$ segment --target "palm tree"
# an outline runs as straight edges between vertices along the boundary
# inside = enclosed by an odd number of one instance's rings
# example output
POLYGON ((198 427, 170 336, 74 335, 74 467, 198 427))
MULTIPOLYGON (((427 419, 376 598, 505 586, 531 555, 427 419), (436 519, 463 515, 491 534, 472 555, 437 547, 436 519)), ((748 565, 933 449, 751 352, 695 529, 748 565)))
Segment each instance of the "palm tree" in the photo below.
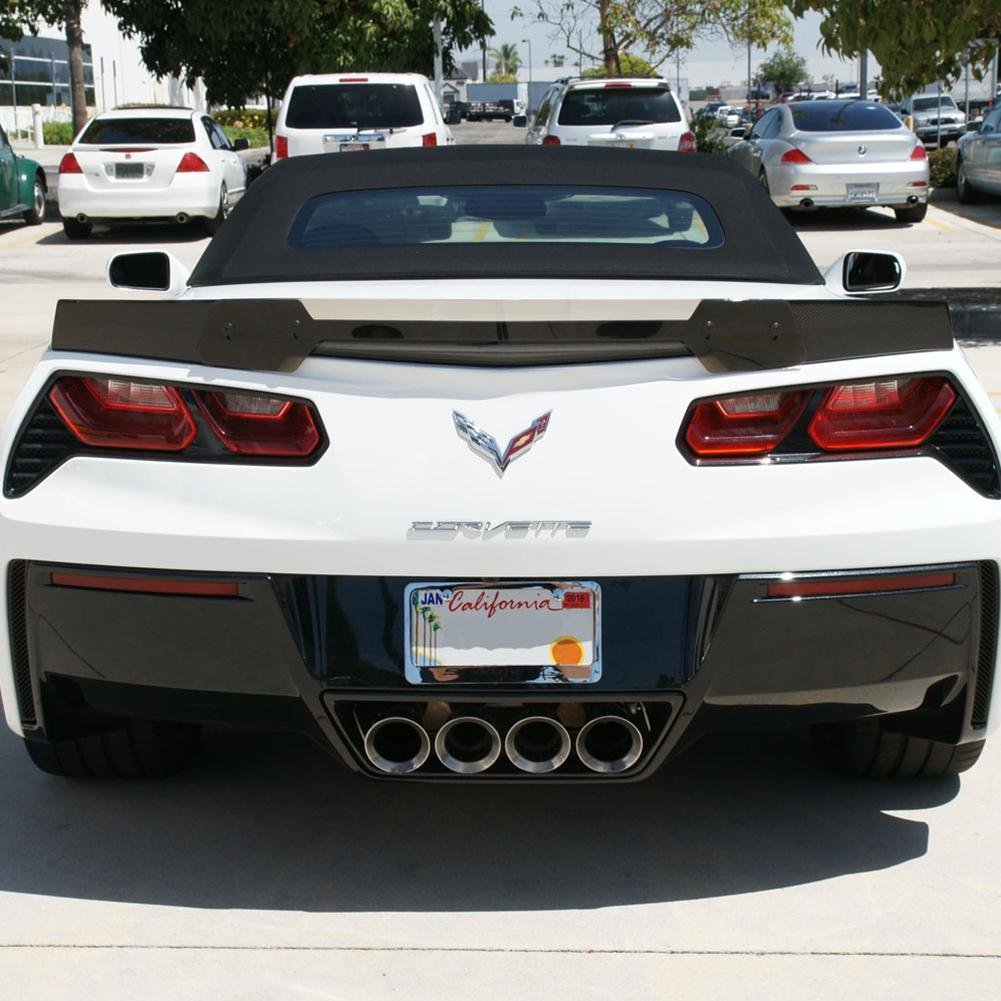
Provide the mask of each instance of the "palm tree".
POLYGON ((515 44, 503 43, 499 48, 488 50, 495 61, 495 73, 503 75, 516 75, 520 66, 520 58, 515 44))

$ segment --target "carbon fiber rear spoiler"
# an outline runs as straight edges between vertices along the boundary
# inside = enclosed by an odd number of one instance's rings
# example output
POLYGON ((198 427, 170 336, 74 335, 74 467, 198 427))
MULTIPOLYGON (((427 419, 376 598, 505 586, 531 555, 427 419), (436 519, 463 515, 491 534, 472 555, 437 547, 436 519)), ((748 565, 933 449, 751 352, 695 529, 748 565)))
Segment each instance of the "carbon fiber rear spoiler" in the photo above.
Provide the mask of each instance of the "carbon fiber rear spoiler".
POLYGON ((302 302, 292 298, 183 301, 60 301, 56 308, 52 349, 136 357, 257 371, 295 371, 309 355, 402 362, 486 366, 522 366, 617 361, 693 355, 710 371, 746 371, 922 351, 951 349, 953 342, 948 309, 945 303, 844 301, 704 300, 687 320, 651 320, 568 322, 357 321, 312 319, 302 302))

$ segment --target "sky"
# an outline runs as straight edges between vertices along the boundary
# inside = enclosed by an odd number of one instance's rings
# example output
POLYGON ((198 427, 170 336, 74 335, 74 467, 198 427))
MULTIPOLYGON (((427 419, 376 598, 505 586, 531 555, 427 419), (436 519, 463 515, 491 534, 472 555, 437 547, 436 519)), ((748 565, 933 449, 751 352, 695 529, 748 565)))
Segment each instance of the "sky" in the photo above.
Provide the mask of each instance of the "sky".
MULTIPOLYGON (((544 65, 550 54, 567 54, 567 69, 576 69, 576 60, 565 49, 550 27, 534 21, 511 19, 512 0, 485 0, 486 11, 492 18, 497 34, 487 46, 493 48, 504 42, 515 44, 527 69, 529 47, 523 40, 530 40, 534 79, 552 78, 562 74, 544 65)), ((681 58, 680 76, 688 79, 690 87, 728 83, 739 85, 747 80, 747 52, 744 46, 732 51, 726 40, 700 42, 681 58)), ((858 80, 857 61, 846 61, 823 53, 820 49, 819 15, 811 13, 794 22, 795 51, 807 61, 813 80, 819 83, 825 73, 831 73, 838 81, 858 80)), ((756 69, 778 46, 772 46, 767 49, 753 49, 752 54, 752 69, 756 69)), ((670 66, 663 64, 660 71, 673 80, 677 70, 672 59, 670 66)), ((519 0, 518 4, 527 14, 535 10, 534 0, 519 0)), ((870 55, 869 66, 870 81, 878 69, 870 55)), ((477 51, 459 57, 463 59, 475 58, 477 51)))

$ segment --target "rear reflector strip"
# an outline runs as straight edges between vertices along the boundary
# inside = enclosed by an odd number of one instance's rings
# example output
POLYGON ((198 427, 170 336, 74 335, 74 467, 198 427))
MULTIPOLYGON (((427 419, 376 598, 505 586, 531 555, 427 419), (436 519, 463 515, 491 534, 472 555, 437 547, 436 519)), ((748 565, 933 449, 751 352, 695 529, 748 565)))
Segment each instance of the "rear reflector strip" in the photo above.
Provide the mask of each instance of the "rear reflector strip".
POLYGON ((69 572, 52 572, 51 585, 59 587, 136 593, 220 597, 239 597, 239 584, 233 581, 191 580, 152 577, 140 577, 118 576, 69 572))
POLYGON ((881 575, 873 577, 834 577, 822 579, 773 582, 767 583, 766 592, 767 598, 807 598, 931 589, 955 586, 956 576, 954 572, 940 572, 881 575))

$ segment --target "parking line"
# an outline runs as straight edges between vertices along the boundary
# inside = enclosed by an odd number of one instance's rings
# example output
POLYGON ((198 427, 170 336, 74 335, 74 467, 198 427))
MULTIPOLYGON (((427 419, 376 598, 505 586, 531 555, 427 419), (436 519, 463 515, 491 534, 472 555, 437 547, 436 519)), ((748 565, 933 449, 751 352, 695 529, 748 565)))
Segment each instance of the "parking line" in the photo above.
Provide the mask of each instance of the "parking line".
POLYGON ((28 236, 21 237, 20 239, 14 240, 8 242, 0 241, 0 249, 20 247, 32 243, 36 243, 41 235, 33 233, 28 236))
POLYGON ((959 228, 951 225, 928 215, 924 221, 928 224, 944 232, 954 233, 963 232, 959 228))

